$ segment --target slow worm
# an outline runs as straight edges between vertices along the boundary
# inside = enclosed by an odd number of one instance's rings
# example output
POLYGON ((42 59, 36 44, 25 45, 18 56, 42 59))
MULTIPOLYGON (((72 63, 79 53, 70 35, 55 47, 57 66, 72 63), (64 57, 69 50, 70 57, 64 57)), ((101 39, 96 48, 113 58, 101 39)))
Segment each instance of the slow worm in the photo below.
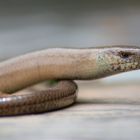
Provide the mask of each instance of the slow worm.
POLYGON ((77 49, 53 48, 39 51, 27 54, 1 62, 0 65, 0 92, 1 90, 0 99, 0 116, 18 115, 25 114, 30 114, 44 112, 61 108, 68 106, 75 103, 77 97, 76 93, 77 89, 77 85, 71 80, 84 80, 97 79, 116 74, 133 70, 140 69, 140 47, 124 46, 114 46, 106 47, 93 48, 81 49, 77 49), (54 87, 50 87, 48 90, 34 91, 26 93, 19 94, 15 92, 40 82, 51 79, 52 80, 60 80, 54 87))

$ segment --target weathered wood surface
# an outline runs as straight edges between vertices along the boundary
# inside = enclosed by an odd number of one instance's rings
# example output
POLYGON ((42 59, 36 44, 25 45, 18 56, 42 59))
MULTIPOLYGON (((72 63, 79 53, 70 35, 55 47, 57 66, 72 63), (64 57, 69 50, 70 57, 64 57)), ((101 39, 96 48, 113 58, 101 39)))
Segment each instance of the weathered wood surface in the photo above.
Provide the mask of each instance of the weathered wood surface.
POLYGON ((77 140, 101 140, 99 139, 106 140, 140 140, 140 88, 138 84, 134 84, 110 86, 101 85, 96 87, 94 84, 86 84, 80 83, 80 87, 78 95, 78 100, 76 104, 68 108, 52 112, 36 115, 22 116, 14 117, 0 118, 0 140, 24 140, 28 139, 33 140, 77 140))

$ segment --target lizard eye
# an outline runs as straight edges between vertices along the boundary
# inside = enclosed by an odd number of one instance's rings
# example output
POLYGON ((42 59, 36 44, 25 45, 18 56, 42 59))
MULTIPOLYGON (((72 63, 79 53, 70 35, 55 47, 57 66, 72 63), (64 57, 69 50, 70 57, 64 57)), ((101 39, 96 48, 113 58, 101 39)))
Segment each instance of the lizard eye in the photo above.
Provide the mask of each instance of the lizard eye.
POLYGON ((119 52, 119 56, 122 58, 127 58, 133 55, 133 53, 129 52, 119 52))

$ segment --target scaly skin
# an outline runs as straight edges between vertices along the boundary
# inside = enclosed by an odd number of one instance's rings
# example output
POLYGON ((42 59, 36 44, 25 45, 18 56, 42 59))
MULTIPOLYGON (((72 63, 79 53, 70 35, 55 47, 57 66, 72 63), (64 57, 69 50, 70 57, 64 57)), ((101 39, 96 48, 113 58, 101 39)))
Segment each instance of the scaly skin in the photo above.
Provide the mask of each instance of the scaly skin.
POLYGON ((0 99, 0 116, 27 114, 43 112, 60 108, 70 105, 74 103, 76 99, 76 94, 77 86, 74 82, 70 81, 63 81, 59 82, 56 86, 44 91, 35 91, 28 94, 18 94, 15 92, 24 88, 40 82, 44 81, 48 79, 59 80, 85 80, 102 78, 108 76, 124 72, 140 69, 140 47, 124 46, 113 46, 111 47, 90 48, 86 49, 66 49, 62 48, 48 49, 41 51, 32 53, 17 57, 0 63, 0 92, 1 90, 0 99), (14 93, 12 94, 6 94, 8 93, 14 93))

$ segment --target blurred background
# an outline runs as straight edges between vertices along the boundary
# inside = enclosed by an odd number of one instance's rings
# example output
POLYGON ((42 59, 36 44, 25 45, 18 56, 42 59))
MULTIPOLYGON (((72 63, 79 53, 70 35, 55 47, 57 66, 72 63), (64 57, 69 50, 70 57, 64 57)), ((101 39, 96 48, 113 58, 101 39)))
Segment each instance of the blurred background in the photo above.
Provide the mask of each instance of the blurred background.
MULTIPOLYGON (((131 45, 136 45, 140 46, 140 27, 140 1, 136 0, 119 0, 115 1, 111 0, 11 0, 0 0, 0 58, 1 60, 32 51, 37 50, 54 47, 90 47, 106 45, 114 45, 118 44, 131 45)), ((139 81, 140 77, 139 71, 134 71, 136 72, 127 73, 103 79, 106 83, 139 81)))

